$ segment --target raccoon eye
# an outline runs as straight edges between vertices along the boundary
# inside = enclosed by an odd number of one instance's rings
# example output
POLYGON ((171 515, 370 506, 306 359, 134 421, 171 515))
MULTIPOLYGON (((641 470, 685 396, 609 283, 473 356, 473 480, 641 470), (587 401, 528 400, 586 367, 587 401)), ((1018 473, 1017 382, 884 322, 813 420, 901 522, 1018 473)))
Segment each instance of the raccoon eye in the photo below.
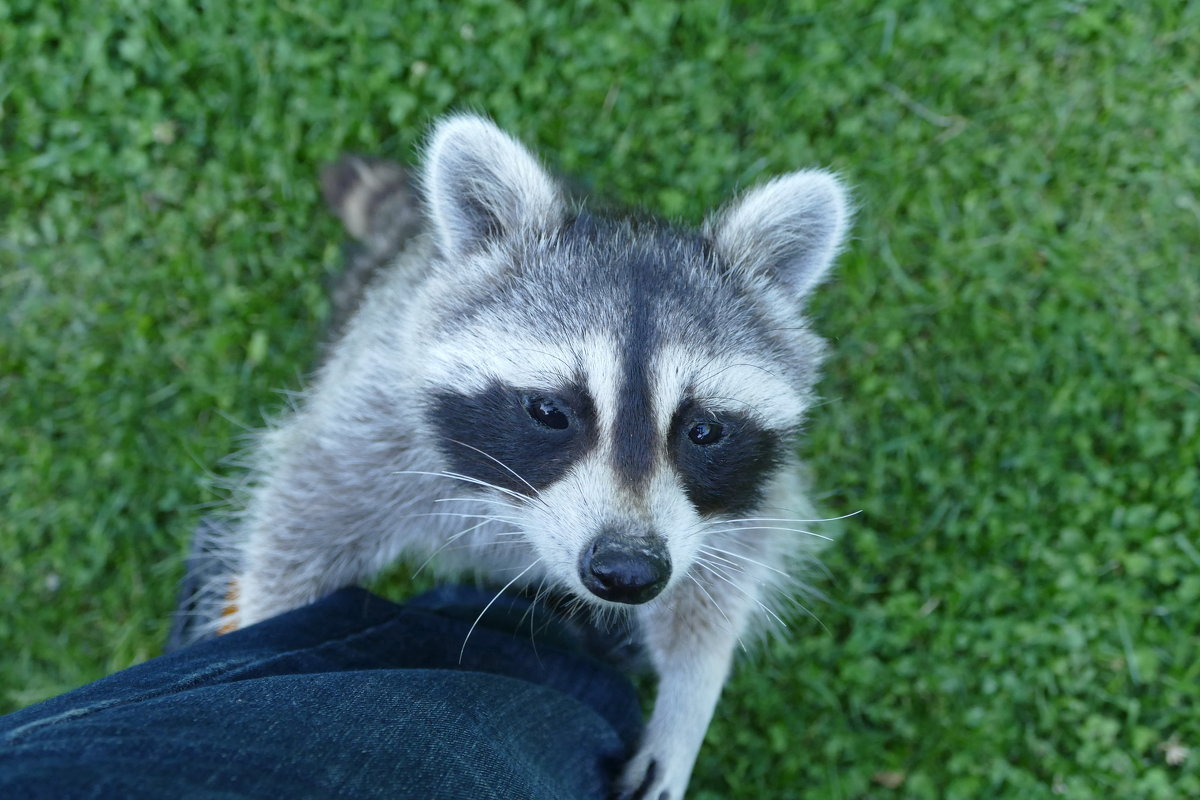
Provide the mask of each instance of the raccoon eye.
POLYGON ((545 427, 557 430, 566 430, 570 424, 570 419, 564 410, 565 406, 557 399, 540 396, 533 396, 525 399, 525 407, 531 418, 536 422, 545 427))
POLYGON ((687 434, 690 441, 695 444, 701 446, 714 444, 722 439, 725 433, 724 428, 720 423, 712 422, 697 422, 688 430, 687 434))

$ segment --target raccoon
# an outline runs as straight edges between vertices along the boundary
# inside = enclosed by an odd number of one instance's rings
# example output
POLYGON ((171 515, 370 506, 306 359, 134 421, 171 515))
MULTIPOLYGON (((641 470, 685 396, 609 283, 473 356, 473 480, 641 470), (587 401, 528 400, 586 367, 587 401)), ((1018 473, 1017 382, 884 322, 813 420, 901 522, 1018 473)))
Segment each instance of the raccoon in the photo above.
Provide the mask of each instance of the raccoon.
POLYGON ((802 302, 827 275, 846 234, 850 213, 846 192, 836 177, 820 170, 790 173, 749 190, 692 231, 651 218, 602 216, 576 203, 526 148, 484 118, 460 114, 440 121, 429 140, 419 182, 394 165, 362 159, 346 160, 324 174, 324 193, 359 244, 338 307, 344 310, 311 387, 256 447, 253 485, 229 542, 229 570, 218 579, 237 593, 222 626, 242 627, 302 605, 372 574, 395 560, 432 561, 445 573, 473 572, 498 586, 553 587, 634 629, 657 675, 657 695, 641 744, 616 780, 615 797, 681 799, 739 642, 790 590, 785 579, 817 541, 801 530, 812 515, 792 442, 810 405, 825 346, 802 318, 802 302))

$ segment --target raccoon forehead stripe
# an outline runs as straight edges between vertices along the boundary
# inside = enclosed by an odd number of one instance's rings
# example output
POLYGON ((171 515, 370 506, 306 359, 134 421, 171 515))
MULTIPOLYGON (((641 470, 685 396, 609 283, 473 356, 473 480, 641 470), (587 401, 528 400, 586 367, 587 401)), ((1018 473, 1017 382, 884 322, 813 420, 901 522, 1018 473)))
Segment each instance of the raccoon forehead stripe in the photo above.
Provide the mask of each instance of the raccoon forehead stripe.
POLYGON ((625 331, 624 344, 621 366, 621 382, 618 411, 613 428, 612 462, 617 473, 630 487, 641 487, 652 473, 657 449, 654 445, 658 432, 652 395, 651 364, 658 337, 653 318, 652 298, 640 292, 631 292, 629 298, 629 324, 625 331))

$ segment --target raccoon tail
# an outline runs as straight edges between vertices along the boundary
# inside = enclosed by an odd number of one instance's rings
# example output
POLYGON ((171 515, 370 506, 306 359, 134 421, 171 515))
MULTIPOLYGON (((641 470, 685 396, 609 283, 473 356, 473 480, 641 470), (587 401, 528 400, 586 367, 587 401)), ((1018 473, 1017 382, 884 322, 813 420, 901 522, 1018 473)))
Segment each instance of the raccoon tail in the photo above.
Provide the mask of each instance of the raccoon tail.
POLYGON ((335 339, 359 305, 370 281, 379 270, 392 262, 423 227, 424 214, 416 184, 407 171, 392 162, 352 155, 345 155, 322 170, 320 178, 322 194, 327 205, 341 220, 352 242, 346 248, 346 266, 329 290, 333 308, 330 339, 335 339))

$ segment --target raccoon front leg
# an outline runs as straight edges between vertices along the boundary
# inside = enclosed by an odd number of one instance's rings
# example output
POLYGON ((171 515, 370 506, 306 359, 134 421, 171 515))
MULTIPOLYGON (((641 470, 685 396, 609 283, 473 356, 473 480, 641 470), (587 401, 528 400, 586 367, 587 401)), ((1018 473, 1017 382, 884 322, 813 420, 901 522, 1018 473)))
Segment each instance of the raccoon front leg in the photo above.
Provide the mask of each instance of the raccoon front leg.
POLYGON ((230 627, 243 627, 306 604, 340 588, 360 581, 395 559, 405 546, 420 552, 437 545, 438 525, 414 526, 407 524, 415 504, 439 496, 430 477, 397 474, 413 466, 413 448, 404 437, 383 429, 379 436, 383 443, 372 441, 371 431, 346 423, 349 413, 333 419, 303 410, 264 437, 260 483, 254 490, 240 525, 231 561, 232 604, 237 611, 226 621, 230 627))
POLYGON ((671 601, 645 610, 639 619, 646 647, 660 678, 654 707, 638 749, 618 779, 616 796, 622 800, 682 800, 697 756, 729 670, 733 654, 749 613, 750 596, 736 593, 752 588, 717 585, 698 577, 707 587, 690 580, 680 586, 671 601))
POLYGON ((330 592, 359 581, 373 570, 365 551, 353 546, 353 538, 337 536, 338 528, 315 528, 303 516, 279 511, 292 506, 274 497, 259 499, 274 506, 270 512, 264 513, 244 533, 240 563, 231 581, 232 627, 244 627, 312 602, 330 592))
POLYGON ((367 570, 340 557, 328 547, 316 546, 316 532, 306 533, 291 530, 282 532, 258 529, 249 541, 246 562, 232 579, 230 597, 231 606, 230 627, 245 627, 312 602, 332 591, 361 580, 367 570))

